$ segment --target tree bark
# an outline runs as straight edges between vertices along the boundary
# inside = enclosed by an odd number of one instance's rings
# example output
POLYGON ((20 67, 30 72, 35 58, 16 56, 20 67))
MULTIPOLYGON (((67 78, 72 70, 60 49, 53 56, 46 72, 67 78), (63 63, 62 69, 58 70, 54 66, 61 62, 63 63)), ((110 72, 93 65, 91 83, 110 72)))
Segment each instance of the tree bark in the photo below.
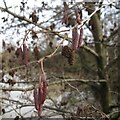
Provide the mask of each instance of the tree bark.
MULTIPOLYGON (((98 78, 101 79, 107 79, 105 78, 104 69, 103 59, 102 48, 102 43, 101 45, 103 36, 102 33, 102 27, 99 15, 97 15, 101 12, 98 12, 96 13, 92 16, 90 22, 91 20, 90 24, 92 29, 92 32, 95 44, 95 50, 98 55, 98 57, 96 57, 96 61, 98 72, 98 78)), ((109 113, 109 89, 107 81, 106 81, 102 83, 100 83, 100 89, 97 94, 99 94, 100 98, 99 102, 100 102, 103 112, 108 113, 109 113)), ((95 9, 95 7, 93 3, 90 3, 88 10, 87 8, 88 14, 91 14, 95 9)))

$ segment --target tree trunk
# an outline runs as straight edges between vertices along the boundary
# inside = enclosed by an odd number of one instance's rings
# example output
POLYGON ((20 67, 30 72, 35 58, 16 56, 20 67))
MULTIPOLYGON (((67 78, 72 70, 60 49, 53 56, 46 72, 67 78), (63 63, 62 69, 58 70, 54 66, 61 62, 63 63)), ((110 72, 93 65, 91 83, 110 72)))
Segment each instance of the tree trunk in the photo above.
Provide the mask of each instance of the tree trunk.
MULTIPOLYGON (((118 72, 117 79, 117 88, 118 96, 117 100, 118 98, 117 103, 120 107, 120 44, 119 40, 120 36, 120 27, 119 25, 118 32, 118 36, 117 40, 118 38, 118 43, 116 47, 117 47, 117 58, 118 56, 117 65, 118 72)), ((120 108, 119 106, 119 110, 120 112, 120 108)))
MULTIPOLYGON (((98 72, 98 78, 101 79, 105 79, 105 75, 103 71, 104 71, 103 57, 102 50, 102 43, 101 45, 103 36, 102 33, 102 27, 99 15, 97 15, 101 12, 98 12, 94 14, 91 18, 90 22, 91 24, 90 23, 92 30, 92 32, 95 44, 95 50, 98 55, 98 57, 96 57, 96 61, 98 72)), ((109 89, 107 81, 105 82, 100 83, 100 93, 98 90, 99 97, 100 95, 100 99, 99 101, 101 105, 103 112, 108 113, 109 111, 109 89)), ((88 9, 88 14, 91 14, 95 9, 94 4, 92 3, 90 3, 90 5, 88 9)))

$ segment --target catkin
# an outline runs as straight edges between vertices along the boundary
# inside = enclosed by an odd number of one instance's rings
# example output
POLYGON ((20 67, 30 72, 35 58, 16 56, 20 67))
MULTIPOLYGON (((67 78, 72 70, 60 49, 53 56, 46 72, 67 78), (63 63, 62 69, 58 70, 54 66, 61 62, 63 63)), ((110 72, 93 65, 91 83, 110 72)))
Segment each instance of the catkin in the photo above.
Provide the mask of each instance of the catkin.
POLYGON ((18 47, 19 53, 19 62, 21 66, 23 63, 23 52, 21 46, 19 49, 18 47))
POLYGON ((26 44, 24 42, 23 47, 23 62, 26 66, 28 63, 28 50, 26 44))
POLYGON ((79 39, 78 28, 76 26, 74 29, 73 27, 72 34, 72 48, 73 50, 77 50, 78 46, 79 39))

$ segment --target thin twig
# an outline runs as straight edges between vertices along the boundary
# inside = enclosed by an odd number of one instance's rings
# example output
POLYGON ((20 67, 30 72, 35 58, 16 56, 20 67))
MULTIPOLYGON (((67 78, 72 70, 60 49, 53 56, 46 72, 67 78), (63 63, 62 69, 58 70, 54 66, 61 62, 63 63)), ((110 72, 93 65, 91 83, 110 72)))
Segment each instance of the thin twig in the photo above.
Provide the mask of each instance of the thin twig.
POLYGON ((39 63, 45 59, 50 58, 55 54, 61 45, 62 45, 66 38, 66 36, 64 36, 64 39, 60 42, 55 50, 50 54, 44 57, 39 59, 38 62, 39 63))
MULTIPOLYGON (((96 80, 91 80, 77 79, 64 79, 64 82, 81 82, 79 83, 90 85, 89 83, 95 83, 106 82, 106 80, 98 80, 100 81, 96 80)), ((8 88, 10 87, 6 88, 0 88, 0 90, 7 91, 24 91, 22 92, 26 91, 30 91, 34 89, 34 86, 30 86, 32 87, 22 88, 8 88)), ((61 84, 61 79, 60 81, 56 81, 49 83, 48 82, 48 86, 57 84, 61 84)), ((36 85, 36 87, 37 87, 37 86, 36 85)))

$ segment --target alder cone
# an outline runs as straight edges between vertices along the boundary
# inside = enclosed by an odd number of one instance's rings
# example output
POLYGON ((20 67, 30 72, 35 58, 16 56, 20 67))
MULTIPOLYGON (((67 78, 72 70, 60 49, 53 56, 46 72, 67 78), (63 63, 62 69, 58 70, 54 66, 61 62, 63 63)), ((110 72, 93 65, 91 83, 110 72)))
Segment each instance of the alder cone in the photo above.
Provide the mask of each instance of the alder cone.
POLYGON ((67 58, 69 58, 72 51, 72 49, 70 47, 66 46, 65 45, 62 49, 62 55, 67 58))
POLYGON ((71 51, 70 56, 68 59, 68 61, 69 65, 73 65, 75 60, 75 51, 71 51))
POLYGON ((65 46, 62 48, 62 55, 68 59, 68 63, 71 65, 75 64, 74 63, 75 56, 73 55, 75 55, 75 51, 70 48, 71 47, 65 46))

